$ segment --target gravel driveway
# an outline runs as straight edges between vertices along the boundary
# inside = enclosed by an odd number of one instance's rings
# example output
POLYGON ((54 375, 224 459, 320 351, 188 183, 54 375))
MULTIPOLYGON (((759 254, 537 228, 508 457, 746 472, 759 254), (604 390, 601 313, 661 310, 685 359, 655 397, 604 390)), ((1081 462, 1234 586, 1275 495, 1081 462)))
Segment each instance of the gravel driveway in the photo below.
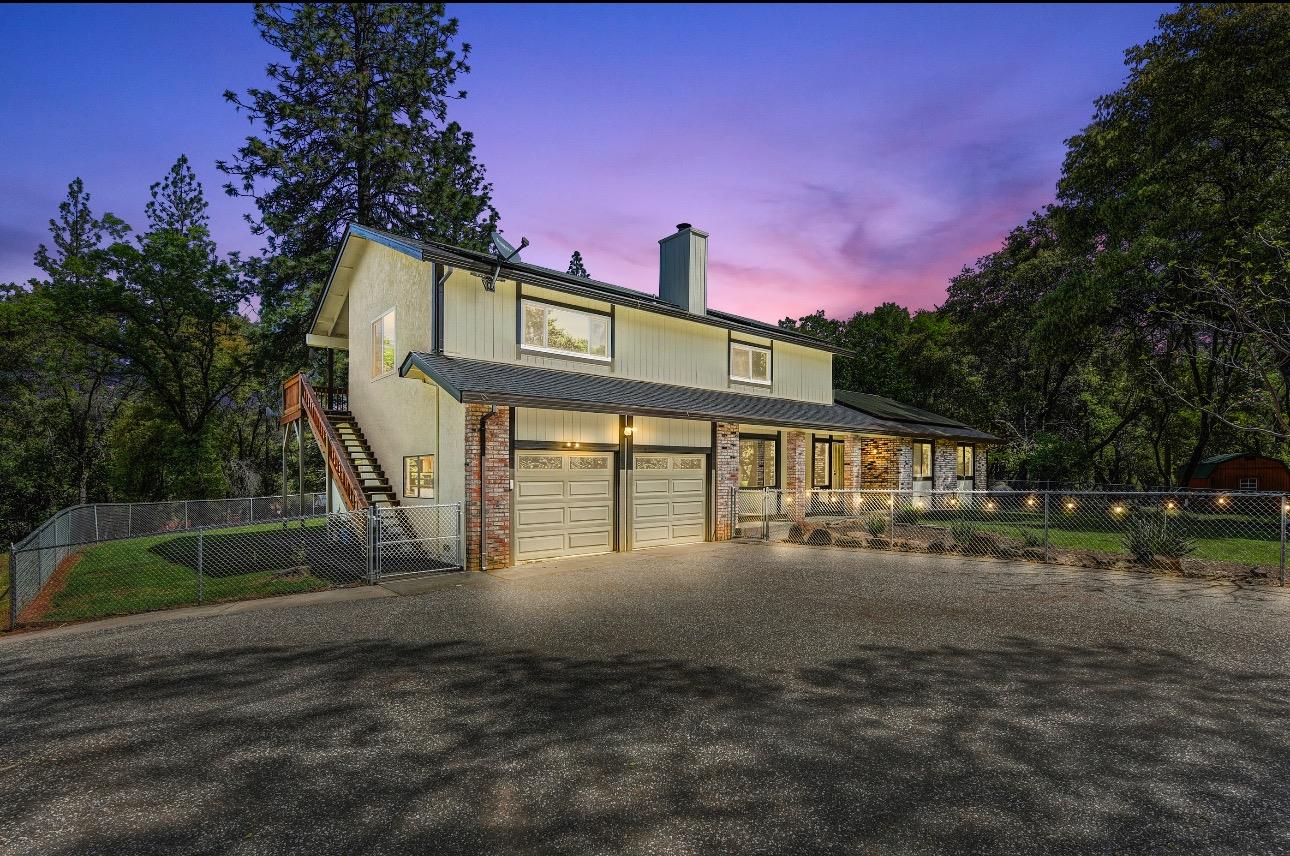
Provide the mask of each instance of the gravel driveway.
POLYGON ((232 614, 57 637, 0 640, 0 853, 160 853, 644 853, 1285 851, 1290 849, 1290 593, 1179 580, 952 558, 731 543, 560 561, 522 568, 426 594, 232 614))

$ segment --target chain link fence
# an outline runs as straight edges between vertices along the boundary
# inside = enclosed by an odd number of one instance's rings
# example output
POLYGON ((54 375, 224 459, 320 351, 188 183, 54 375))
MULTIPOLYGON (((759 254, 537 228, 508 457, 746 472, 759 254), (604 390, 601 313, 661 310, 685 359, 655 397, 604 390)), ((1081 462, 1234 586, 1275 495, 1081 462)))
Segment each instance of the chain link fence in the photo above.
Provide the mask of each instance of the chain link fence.
POLYGON ((735 532, 742 537, 866 549, 990 556, 1084 567, 1144 569, 1224 579, 1285 583, 1289 496, 1277 493, 1056 491, 738 490, 732 506, 735 532))
MULTIPOLYGON (((187 526, 170 525, 179 519, 175 511, 150 534, 99 527, 97 539, 87 525, 89 507, 70 509, 14 548, 9 557, 12 599, 7 614, 9 627, 46 625, 192 605, 376 583, 386 576, 454 570, 462 567, 463 525, 460 505, 432 506, 284 516, 253 523, 248 516, 229 525, 222 522, 193 525, 209 508, 193 502, 187 526)), ((266 511, 248 499, 247 510, 266 511)))

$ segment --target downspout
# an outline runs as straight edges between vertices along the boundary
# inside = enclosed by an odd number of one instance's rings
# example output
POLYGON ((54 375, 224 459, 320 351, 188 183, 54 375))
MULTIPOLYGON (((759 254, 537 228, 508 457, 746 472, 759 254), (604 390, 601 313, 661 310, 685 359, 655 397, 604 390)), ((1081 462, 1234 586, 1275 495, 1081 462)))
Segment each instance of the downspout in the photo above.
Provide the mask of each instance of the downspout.
POLYGON ((487 571, 486 530, 486 436, 487 426, 490 419, 497 414, 497 405, 490 405, 490 411, 481 418, 479 430, 480 452, 479 477, 480 483, 480 572, 487 571))

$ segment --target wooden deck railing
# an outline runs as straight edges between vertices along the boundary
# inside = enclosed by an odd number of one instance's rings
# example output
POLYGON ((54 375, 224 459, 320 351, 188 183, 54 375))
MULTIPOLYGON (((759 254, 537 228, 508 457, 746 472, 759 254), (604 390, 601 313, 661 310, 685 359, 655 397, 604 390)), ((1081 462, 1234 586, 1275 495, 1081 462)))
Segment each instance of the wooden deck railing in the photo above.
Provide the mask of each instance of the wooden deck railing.
POLYGON ((298 373, 284 381, 283 390, 284 399, 283 418, 284 424, 290 421, 286 416, 294 411, 294 419, 298 419, 303 413, 318 444, 335 484, 350 511, 366 508, 369 503, 362 489, 362 483, 347 455, 343 441, 327 417, 323 405, 308 380, 303 374, 298 373))

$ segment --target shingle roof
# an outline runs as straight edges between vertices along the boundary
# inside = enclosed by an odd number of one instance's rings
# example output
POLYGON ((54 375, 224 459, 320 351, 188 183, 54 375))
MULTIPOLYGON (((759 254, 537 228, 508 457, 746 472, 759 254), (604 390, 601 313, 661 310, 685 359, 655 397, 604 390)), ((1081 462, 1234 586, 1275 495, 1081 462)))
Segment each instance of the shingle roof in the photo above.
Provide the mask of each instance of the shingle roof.
POLYGON ((971 428, 966 423, 879 395, 852 391, 834 389, 834 400, 875 417, 902 422, 909 422, 960 428, 971 428))
POLYGON ((465 359, 430 353, 409 352, 399 372, 403 377, 416 368, 461 402, 682 418, 765 424, 777 426, 895 436, 928 436, 958 439, 984 439, 989 436, 970 429, 883 420, 838 404, 824 404, 634 380, 604 375, 556 370, 516 364, 465 359))

